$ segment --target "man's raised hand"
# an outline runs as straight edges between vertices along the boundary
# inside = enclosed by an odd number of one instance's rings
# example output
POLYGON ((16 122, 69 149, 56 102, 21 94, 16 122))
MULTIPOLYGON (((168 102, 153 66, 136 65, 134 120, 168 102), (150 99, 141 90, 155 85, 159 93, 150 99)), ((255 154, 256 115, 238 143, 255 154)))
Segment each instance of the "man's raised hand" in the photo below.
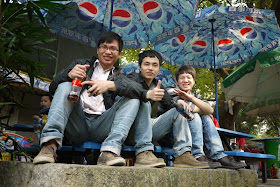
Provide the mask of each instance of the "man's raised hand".
POLYGON ((161 82, 159 79, 157 86, 153 89, 148 91, 147 94, 147 99, 150 99, 154 101, 161 101, 164 95, 164 89, 162 89, 160 88, 161 84, 161 82))
POLYGON ((70 71, 69 70, 68 76, 72 79, 77 78, 84 79, 86 76, 86 71, 88 67, 89 69, 90 65, 86 64, 87 65, 82 65, 78 64, 70 71))

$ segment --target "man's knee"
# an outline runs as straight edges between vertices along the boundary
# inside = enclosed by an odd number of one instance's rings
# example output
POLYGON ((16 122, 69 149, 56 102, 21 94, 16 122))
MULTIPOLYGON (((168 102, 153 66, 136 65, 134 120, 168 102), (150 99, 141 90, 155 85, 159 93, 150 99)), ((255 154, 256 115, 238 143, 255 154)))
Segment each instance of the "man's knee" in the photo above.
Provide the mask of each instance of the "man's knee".
POLYGON ((135 106, 139 107, 140 106, 140 102, 139 99, 124 98, 124 102, 127 103, 132 107, 137 107, 135 106))

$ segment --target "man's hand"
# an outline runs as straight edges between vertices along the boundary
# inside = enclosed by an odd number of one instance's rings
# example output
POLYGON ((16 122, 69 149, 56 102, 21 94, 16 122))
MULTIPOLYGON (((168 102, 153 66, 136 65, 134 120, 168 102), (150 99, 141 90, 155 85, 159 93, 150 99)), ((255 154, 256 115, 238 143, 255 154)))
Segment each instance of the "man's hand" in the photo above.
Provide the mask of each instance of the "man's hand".
POLYGON ((157 86, 153 89, 148 91, 146 96, 148 100, 149 99, 150 99, 154 101, 161 101, 164 95, 164 89, 161 89, 160 87, 161 85, 161 81, 159 79, 157 86))
POLYGON ((174 89, 174 93, 175 93, 181 98, 188 101, 192 101, 192 100, 194 96, 183 91, 179 89, 174 89))
POLYGON ((180 100, 180 98, 177 102, 178 104, 183 105, 184 111, 185 112, 192 112, 192 110, 189 104, 187 104, 184 100, 180 100))
POLYGON ((90 65, 83 65, 77 64, 68 74, 68 76, 72 79, 77 78, 84 79, 86 76, 86 71, 88 67, 89 69, 90 65))
POLYGON ((32 118, 34 120, 39 120, 41 118, 37 115, 33 115, 32 118))
POLYGON ((116 91, 116 87, 114 82, 113 81, 97 80, 89 80, 91 81, 86 81, 82 82, 82 85, 86 85, 85 84, 92 86, 86 91, 89 93, 89 97, 92 96, 96 96, 100 94, 104 93, 109 90, 112 91, 116 91))

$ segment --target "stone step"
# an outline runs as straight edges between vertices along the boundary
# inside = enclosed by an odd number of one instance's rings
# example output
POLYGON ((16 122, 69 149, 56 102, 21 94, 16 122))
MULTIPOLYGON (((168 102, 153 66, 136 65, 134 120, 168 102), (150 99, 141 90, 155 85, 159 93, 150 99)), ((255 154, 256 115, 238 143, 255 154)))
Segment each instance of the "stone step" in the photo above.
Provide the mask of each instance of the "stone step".
POLYGON ((89 165, 67 164, 61 164, 57 163, 53 164, 47 164, 35 165, 32 163, 16 162, 13 166, 13 162, 9 161, 0 162, 0 186, 23 187, 72 187, 80 186, 81 187, 103 186, 118 187, 144 187, 148 186, 161 187, 183 187, 187 186, 208 187, 246 187, 244 186, 252 187, 257 186, 257 175, 256 171, 247 169, 232 170, 228 169, 201 169, 179 168, 170 167, 160 168, 119 167, 89 165))

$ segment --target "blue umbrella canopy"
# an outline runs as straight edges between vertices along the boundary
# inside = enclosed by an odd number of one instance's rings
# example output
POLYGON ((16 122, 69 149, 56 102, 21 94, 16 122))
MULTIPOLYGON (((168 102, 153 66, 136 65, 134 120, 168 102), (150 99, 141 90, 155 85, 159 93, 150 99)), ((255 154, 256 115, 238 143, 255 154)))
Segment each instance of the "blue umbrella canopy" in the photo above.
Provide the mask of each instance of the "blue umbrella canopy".
POLYGON ((155 50, 161 52, 165 61, 173 65, 190 65, 199 68, 208 68, 212 67, 216 69, 240 64, 247 61, 259 53, 269 51, 279 46, 280 40, 280 33, 275 14, 273 10, 259 9, 252 9, 244 7, 232 7, 219 5, 215 5, 204 9, 197 11, 193 25, 188 32, 177 36, 163 42, 158 42, 155 46, 155 50))
POLYGON ((90 0, 86 1, 80 0, 74 0, 67 5, 71 8, 65 8, 60 11, 61 15, 55 13, 46 15, 47 21, 53 32, 66 37, 91 46, 96 46, 97 39, 102 32, 109 31, 113 31, 121 35, 124 41, 124 47, 129 48, 144 48, 148 46, 149 41, 152 43, 159 42, 178 35, 185 32, 189 29, 190 22, 194 19, 195 14, 199 0, 155 0, 102 0, 90 0))
POLYGON ((173 65, 188 65, 199 68, 208 68, 213 67, 215 75, 215 87, 217 120, 219 119, 218 112, 218 104, 216 73, 216 69, 231 66, 238 65, 247 61, 259 53, 269 51, 279 46, 280 40, 280 33, 274 11, 242 7, 232 7, 219 5, 215 5, 204 9, 197 11, 195 19, 192 26, 188 32, 167 40, 164 42, 159 42, 155 45, 155 49, 161 53, 165 61, 173 65))
MULTIPOLYGON (((176 82, 172 73, 172 72, 162 67, 160 67, 160 71, 155 79, 163 81, 162 82, 162 84, 165 88, 170 87, 176 87, 176 82)), ((132 72, 139 73, 139 69, 138 64, 134 63, 128 63, 128 64, 121 66, 122 70, 122 74, 124 75, 128 75, 130 73, 134 73, 132 72)))

